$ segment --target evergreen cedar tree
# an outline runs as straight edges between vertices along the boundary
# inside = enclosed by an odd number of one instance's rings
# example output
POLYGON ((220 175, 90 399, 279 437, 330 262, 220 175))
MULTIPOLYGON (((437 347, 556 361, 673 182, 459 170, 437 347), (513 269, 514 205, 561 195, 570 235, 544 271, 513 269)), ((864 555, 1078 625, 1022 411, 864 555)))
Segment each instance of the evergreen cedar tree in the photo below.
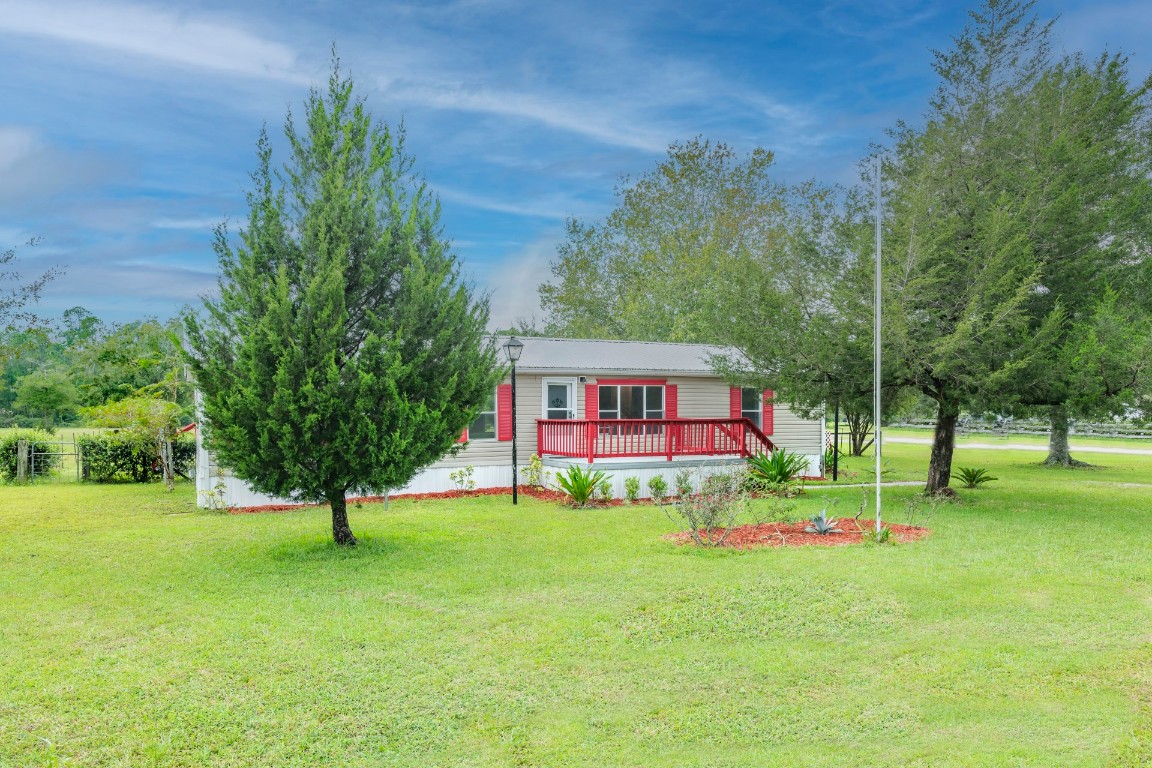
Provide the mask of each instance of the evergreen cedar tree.
POLYGON ((314 89, 305 104, 303 132, 288 114, 285 128, 291 160, 274 172, 268 134, 261 133, 247 225, 233 242, 224 226, 218 228, 214 247, 220 264, 219 298, 204 301, 204 313, 185 315, 189 360, 201 392, 206 441, 220 462, 259 492, 300 500, 325 500, 331 505, 333 537, 340 546, 357 543, 347 520, 346 495, 402 487, 422 468, 458 448, 457 440, 503 374, 493 343, 485 336, 489 304, 461 280, 458 265, 438 223, 439 207, 412 172, 412 160, 404 153, 404 132, 374 123, 335 61, 325 94, 314 89))

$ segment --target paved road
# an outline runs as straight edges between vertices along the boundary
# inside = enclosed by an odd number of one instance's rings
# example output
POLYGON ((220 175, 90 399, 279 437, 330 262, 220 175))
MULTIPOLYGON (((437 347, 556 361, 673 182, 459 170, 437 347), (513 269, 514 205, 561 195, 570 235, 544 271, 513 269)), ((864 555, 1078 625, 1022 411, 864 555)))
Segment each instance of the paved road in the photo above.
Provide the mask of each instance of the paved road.
MULTIPOLYGON (((963 448, 1013 450, 1044 452, 1049 451, 1046 445, 1002 443, 990 444, 986 443, 958 442, 956 448, 963 448)), ((1118 447, 1090 446, 1079 446, 1072 444, 1069 449, 1073 453, 1094 453, 1117 454, 1152 456, 1152 449, 1137 449, 1118 447)), ((928 438, 883 437, 884 443, 902 443, 924 445, 932 445, 932 440, 928 438)))

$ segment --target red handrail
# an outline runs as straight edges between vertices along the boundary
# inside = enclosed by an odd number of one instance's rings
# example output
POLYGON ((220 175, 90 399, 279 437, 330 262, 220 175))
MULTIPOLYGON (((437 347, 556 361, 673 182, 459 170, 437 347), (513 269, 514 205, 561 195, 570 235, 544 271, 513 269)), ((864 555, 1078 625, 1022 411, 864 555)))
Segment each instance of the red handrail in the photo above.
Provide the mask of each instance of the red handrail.
POLYGON ((599 458, 660 456, 670 460, 677 456, 698 455, 735 455, 746 456, 775 450, 775 446, 767 436, 749 420, 744 418, 718 418, 713 419, 605 419, 537 420, 537 449, 540 454, 584 458, 590 463, 599 458))

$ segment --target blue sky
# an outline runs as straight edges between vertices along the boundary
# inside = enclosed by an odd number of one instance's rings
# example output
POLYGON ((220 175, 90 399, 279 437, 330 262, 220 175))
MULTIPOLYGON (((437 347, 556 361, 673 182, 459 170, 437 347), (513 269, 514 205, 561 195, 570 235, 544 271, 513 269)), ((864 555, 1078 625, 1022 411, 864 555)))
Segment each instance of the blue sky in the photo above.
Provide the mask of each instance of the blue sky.
MULTIPOLYGON (((216 284, 210 232, 217 222, 245 218, 244 196, 262 123, 278 136, 288 107, 299 107, 311 85, 324 84, 332 42, 377 117, 393 124, 403 119, 418 166, 442 200, 445 229, 476 286, 492 292, 493 322, 501 325, 536 312, 536 285, 546 277, 567 217, 599 218, 611 210, 620 175, 643 173, 661 159, 669 143, 700 135, 748 150, 759 145, 774 151, 781 180, 853 181, 856 161, 900 118, 916 123, 934 86, 930 48, 946 48, 965 22, 965 6, 956 2, 889 0, 809 2, 536 2, 516 0, 463 0, 443 2, 186 2, 0 0, 0 250, 40 235, 40 247, 21 250, 26 268, 58 263, 67 270, 46 292, 39 311, 51 315, 78 304, 109 320, 172 316, 216 284)), ((1134 0, 1040 0, 1036 9, 1043 18, 1061 16, 1055 31, 1060 48, 1096 53, 1106 48, 1128 52, 1135 78, 1152 70, 1152 3, 1134 0)))

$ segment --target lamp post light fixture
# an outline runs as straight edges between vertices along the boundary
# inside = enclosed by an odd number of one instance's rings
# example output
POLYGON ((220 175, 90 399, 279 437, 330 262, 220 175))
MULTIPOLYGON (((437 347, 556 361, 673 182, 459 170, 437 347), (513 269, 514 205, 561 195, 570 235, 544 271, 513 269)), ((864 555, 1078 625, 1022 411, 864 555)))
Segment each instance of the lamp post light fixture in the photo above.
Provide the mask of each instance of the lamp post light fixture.
POLYGON ((517 506, 518 500, 517 436, 516 405, 516 364, 520 357, 525 345, 513 335, 503 346, 504 351, 511 364, 511 409, 512 443, 512 504, 517 506))

